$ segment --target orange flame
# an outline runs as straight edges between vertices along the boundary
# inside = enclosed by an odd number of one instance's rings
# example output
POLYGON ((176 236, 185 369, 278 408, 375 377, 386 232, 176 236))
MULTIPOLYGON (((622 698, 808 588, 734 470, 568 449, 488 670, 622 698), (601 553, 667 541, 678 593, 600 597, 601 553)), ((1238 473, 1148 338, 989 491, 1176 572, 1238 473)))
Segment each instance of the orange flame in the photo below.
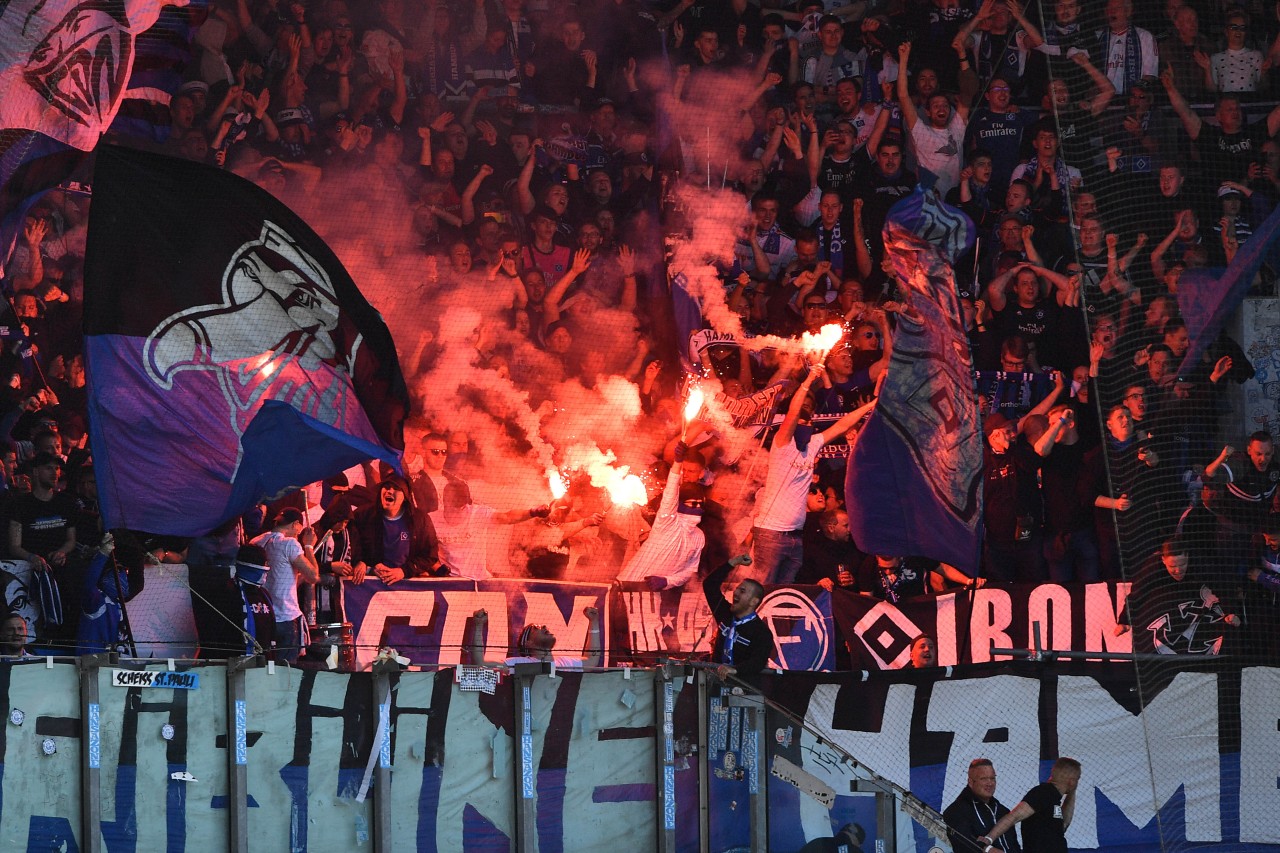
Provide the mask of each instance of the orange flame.
POLYGON ((833 347, 839 343, 845 333, 843 327, 837 323, 832 323, 823 326, 817 333, 806 332, 801 335, 801 342, 804 350, 815 355, 817 361, 822 361, 833 347))
POLYGON ((567 491, 567 486, 560 472, 554 468, 550 468, 547 472, 549 486, 553 499, 558 500, 564 497, 567 491))
POLYGON ((646 503, 648 499, 647 493, 643 481, 636 475, 627 473, 628 469, 624 467, 617 471, 618 476, 614 477, 606 486, 614 506, 637 506, 646 503))
POLYGON ((691 389, 683 411, 684 419, 686 424, 693 420, 702 409, 704 401, 704 393, 700 386, 696 386, 691 389))

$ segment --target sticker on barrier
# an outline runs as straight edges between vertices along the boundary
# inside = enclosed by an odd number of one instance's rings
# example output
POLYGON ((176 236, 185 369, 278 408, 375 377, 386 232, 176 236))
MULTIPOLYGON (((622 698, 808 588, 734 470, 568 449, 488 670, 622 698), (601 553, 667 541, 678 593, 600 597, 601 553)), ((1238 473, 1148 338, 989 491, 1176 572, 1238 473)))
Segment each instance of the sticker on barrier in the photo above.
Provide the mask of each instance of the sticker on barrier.
POLYGON ((111 685, 117 687, 135 687, 181 689, 195 690, 199 688, 199 674, 190 672, 124 670, 116 669, 112 671, 111 685))

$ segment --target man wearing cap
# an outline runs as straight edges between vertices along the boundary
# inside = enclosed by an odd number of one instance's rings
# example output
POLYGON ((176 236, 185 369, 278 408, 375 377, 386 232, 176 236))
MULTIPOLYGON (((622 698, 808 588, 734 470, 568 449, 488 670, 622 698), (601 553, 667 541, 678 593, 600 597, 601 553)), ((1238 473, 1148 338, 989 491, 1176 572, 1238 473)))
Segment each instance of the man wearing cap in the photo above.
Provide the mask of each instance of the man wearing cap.
POLYGON ((359 511, 354 518, 352 526, 355 537, 355 576, 363 577, 362 573, 370 569, 385 583, 391 584, 408 577, 423 577, 443 573, 444 569, 437 555, 438 550, 436 534, 429 517, 419 512, 413 504, 409 487, 401 477, 392 474, 379 483, 376 503, 359 511))
POLYGON ((277 658, 288 663, 295 663, 306 641, 304 618, 299 605, 298 592, 298 580, 313 584, 319 581, 318 565, 313 551, 316 541, 315 531, 305 527, 301 511, 287 507, 275 517, 272 530, 257 537, 250 543, 265 549, 269 569, 265 583, 274 606, 275 628, 278 644, 277 658))
POLYGON ((1252 195, 1252 191, 1246 184, 1233 181, 1225 181, 1218 187, 1217 195, 1221 208, 1221 217, 1214 223, 1214 230, 1217 238, 1214 242, 1222 243, 1227 250, 1227 263, 1231 261, 1235 251, 1246 243, 1253 233, 1253 228, 1247 216, 1241 215, 1244 198, 1252 195), (1225 230, 1226 239, 1222 238, 1225 230))

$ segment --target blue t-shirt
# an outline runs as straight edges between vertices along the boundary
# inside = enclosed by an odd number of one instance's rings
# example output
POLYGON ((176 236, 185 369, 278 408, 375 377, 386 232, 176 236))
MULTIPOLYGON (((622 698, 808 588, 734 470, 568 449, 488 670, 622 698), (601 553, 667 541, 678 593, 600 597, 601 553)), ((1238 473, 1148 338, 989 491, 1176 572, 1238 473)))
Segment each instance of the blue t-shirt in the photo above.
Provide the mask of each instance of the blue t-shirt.
POLYGON ((403 514, 396 519, 384 519, 383 524, 384 528, 383 551, 385 565, 396 568, 403 568, 407 562, 410 550, 410 540, 411 534, 407 516, 403 514))

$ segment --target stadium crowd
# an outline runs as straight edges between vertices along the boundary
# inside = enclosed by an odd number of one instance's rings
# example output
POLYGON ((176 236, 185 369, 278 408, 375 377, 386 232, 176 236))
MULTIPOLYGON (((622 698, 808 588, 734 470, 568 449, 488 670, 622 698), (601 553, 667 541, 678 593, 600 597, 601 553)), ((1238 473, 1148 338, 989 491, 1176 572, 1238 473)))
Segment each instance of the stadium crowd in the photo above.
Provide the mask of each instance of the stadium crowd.
MULTIPOLYGON (((340 622, 341 583, 435 576, 618 579, 678 589, 750 546, 751 575, 766 583, 807 583, 893 600, 987 583, 1136 579, 1151 597, 1208 584, 1220 600, 1217 614, 1272 643, 1280 588, 1280 467, 1268 432, 1240 435, 1225 421, 1227 387, 1254 375, 1246 353, 1223 333, 1195 365, 1181 366, 1192 343, 1175 295, 1186 270, 1227 264, 1280 202, 1280 107, 1253 117, 1252 102, 1274 89, 1280 18, 1272 7, 1062 1, 1023 9, 1015 0, 773 3, 742 0, 377 0, 212 0, 164 123, 128 143, 235 171, 300 209, 332 183, 354 180, 367 195, 352 217, 381 206, 404 211, 408 250, 441 306, 467 301, 489 321, 467 357, 467 370, 510 381, 538 407, 558 382, 596 389, 614 375, 637 385, 653 461, 648 508, 629 529, 604 523, 607 498, 579 477, 550 505, 499 511, 472 501, 468 479, 494 476, 486 445, 441 417, 411 423, 408 477, 366 467, 315 485, 192 543, 120 531, 104 547, 85 423, 85 369, 79 329, 87 194, 58 192, 34 208, 5 267, 4 367, 11 395, 2 428, 8 556, 32 563, 46 607, 61 597, 61 624, 39 625, 41 641, 97 649, 150 563, 187 561, 192 578, 236 552, 284 647, 299 647, 305 621, 340 622), (976 248, 954 265, 983 413, 985 537, 979 578, 919 557, 864 554, 849 535, 843 459, 886 374, 899 316, 912 310, 888 268, 881 231, 890 208, 924 177, 977 226, 976 248), (717 260, 723 302, 744 333, 680 341, 659 245, 692 224, 701 198, 720 203, 738 204, 743 228, 732 245, 702 247, 717 260), (712 426, 681 423, 682 349, 707 383, 735 401, 780 386, 759 415, 776 423, 763 485, 745 508, 717 490, 716 480, 738 464, 712 426), (753 338, 793 338, 838 322, 845 334, 822 364, 753 338), (518 560, 492 561, 485 544, 495 525, 523 526, 518 560), (706 121, 736 155, 717 167, 699 139, 706 121), (602 325, 627 316, 633 347, 603 347, 602 325), (122 572, 89 557, 115 546, 122 572), (695 129, 668 118, 702 111, 695 129)), ((400 340, 405 374, 429 373, 441 352, 426 336, 411 356, 400 340)), ((1264 268, 1253 292, 1274 295, 1274 272, 1264 268)), ((451 321, 444 310, 422 322, 438 331, 451 321)), ((235 634, 202 645, 234 652, 235 634)))

